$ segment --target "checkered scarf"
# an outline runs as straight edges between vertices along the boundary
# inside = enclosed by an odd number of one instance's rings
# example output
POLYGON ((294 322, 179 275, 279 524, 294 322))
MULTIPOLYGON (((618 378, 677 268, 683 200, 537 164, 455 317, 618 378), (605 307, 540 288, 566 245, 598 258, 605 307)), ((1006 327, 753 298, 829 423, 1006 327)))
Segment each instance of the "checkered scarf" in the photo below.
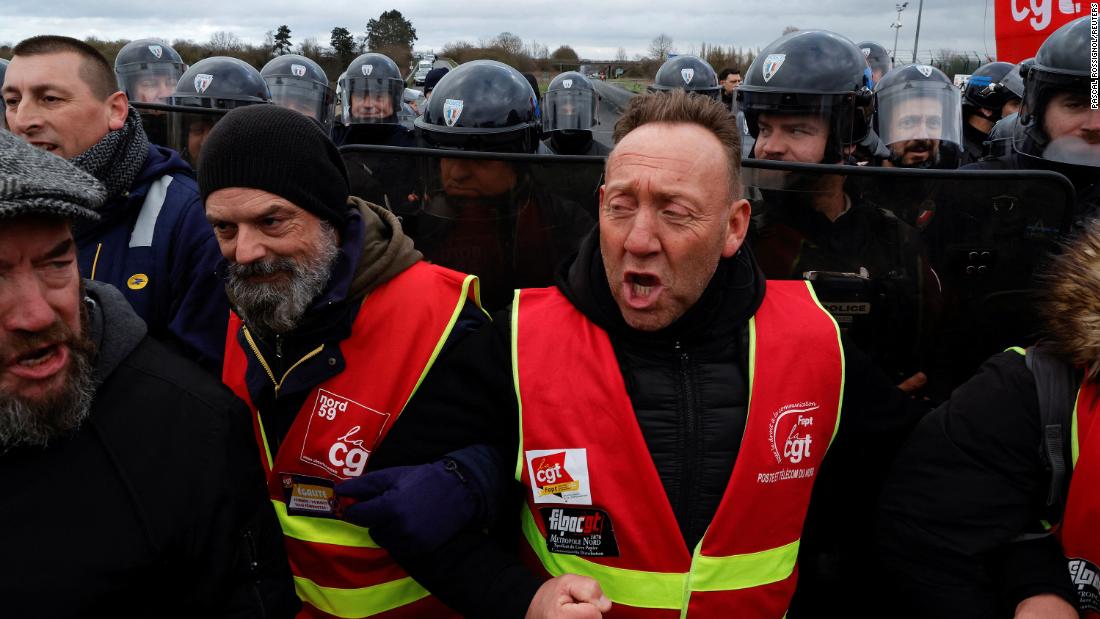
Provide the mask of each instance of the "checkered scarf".
POLYGON ((140 172, 148 156, 148 139, 143 128, 139 113, 131 106, 125 124, 121 129, 108 132, 106 136, 86 151, 71 160, 73 164, 87 172, 102 182, 108 191, 108 200, 122 195, 129 191, 133 182, 140 172))

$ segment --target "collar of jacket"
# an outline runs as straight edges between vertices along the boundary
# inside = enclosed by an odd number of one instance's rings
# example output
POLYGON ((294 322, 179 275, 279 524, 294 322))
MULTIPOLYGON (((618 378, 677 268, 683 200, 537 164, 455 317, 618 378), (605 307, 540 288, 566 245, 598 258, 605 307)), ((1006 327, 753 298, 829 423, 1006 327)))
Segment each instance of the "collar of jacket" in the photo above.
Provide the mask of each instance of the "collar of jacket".
POLYGON ((652 332, 637 330, 626 323, 610 291, 599 245, 598 225, 582 242, 576 255, 559 269, 556 284, 565 296, 587 317, 615 338, 625 338, 636 343, 669 344, 681 342, 687 345, 701 344, 736 337, 763 300, 765 280, 746 244, 733 257, 720 260, 714 275, 699 300, 682 316, 666 328, 652 332))

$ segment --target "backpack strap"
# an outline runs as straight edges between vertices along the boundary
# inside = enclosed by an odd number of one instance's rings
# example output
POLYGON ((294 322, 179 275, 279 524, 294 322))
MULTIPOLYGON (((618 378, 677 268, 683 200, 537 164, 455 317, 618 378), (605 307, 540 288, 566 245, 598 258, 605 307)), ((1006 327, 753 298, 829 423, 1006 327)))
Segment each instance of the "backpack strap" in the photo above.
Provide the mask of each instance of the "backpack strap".
POLYGON ((1048 523, 1055 523, 1061 520, 1069 485, 1070 470, 1067 464, 1070 446, 1072 416, 1079 388, 1078 376, 1073 367, 1040 343, 1027 349, 1025 363, 1034 376, 1038 396, 1041 436, 1040 455, 1050 476, 1045 505, 1048 523))

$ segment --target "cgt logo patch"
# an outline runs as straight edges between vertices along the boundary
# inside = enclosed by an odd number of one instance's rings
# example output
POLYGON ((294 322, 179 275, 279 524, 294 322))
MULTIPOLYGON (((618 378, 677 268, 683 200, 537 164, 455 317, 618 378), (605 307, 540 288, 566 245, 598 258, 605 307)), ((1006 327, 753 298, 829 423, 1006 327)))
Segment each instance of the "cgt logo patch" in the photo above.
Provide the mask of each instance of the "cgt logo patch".
POLYGON ((546 533, 547 550, 554 553, 593 557, 620 556, 610 516, 605 510, 592 508, 542 507, 540 511, 546 533))
POLYGON ((1085 559, 1079 558, 1072 558, 1068 563, 1071 580, 1078 596, 1078 608, 1084 617, 1086 612, 1100 613, 1100 571, 1095 564, 1085 559))
POLYGON ((525 451, 534 503, 541 503, 591 505, 591 497, 586 449, 531 450, 525 451))
POLYGON ((370 454, 382 435, 390 415, 372 409, 346 397, 318 388, 312 413, 304 434, 299 456, 301 461, 319 468, 332 477, 347 479, 360 476, 364 473, 370 454))
POLYGON ((795 404, 787 404, 774 413, 770 427, 771 447, 777 463, 799 464, 806 458, 812 457, 813 442, 812 435, 814 419, 812 413, 820 407, 814 402, 802 402, 795 404))

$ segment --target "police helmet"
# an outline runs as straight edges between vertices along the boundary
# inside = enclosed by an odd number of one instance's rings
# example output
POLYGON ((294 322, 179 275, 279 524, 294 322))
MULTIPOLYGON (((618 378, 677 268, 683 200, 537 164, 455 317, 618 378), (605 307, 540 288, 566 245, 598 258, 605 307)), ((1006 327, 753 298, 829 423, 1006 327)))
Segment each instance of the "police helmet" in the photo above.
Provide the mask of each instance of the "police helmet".
POLYGON ((173 92, 180 78, 188 68, 180 56, 172 47, 161 41, 149 38, 132 41, 121 48, 115 59, 114 67, 119 89, 125 92, 130 101, 144 103, 164 103, 173 92))
POLYGON ((1070 164, 1100 167, 1100 146, 1090 144, 1077 135, 1049 136, 1043 121, 1054 98, 1061 94, 1070 96, 1071 108, 1082 122, 1093 123, 1092 116, 1098 113, 1090 108, 1090 18, 1086 15, 1063 25, 1050 35, 1037 51, 1033 64, 1023 66, 1024 96, 1019 115, 1019 128, 1014 135, 1014 148, 1021 153, 1070 164))
POLYGON ((760 114, 820 116, 828 125, 829 135, 825 155, 825 162, 842 161, 845 147, 858 143, 866 137, 871 125, 874 99, 866 74, 867 65, 861 50, 847 38, 832 32, 818 30, 795 32, 784 36, 764 48, 752 63, 736 95, 751 136, 758 140, 760 114))
POLYGON ((542 109, 544 131, 548 133, 559 132, 591 132, 592 127, 597 124, 598 104, 598 97, 590 81, 581 72, 569 71, 560 74, 551 81, 544 96, 544 102, 542 109))
POLYGON ((169 103, 182 106, 226 110, 258 103, 269 103, 271 99, 269 88, 258 70, 242 60, 223 56, 216 56, 201 60, 187 70, 180 79, 174 92, 169 99, 169 103))
POLYGON ((344 123, 348 125, 363 124, 400 124, 399 114, 402 109, 402 98, 405 87, 405 83, 395 62, 383 54, 370 52, 361 55, 351 62, 342 80, 343 110, 344 123))
POLYGON ((343 85, 347 74, 346 70, 337 78, 335 91, 334 114, 336 124, 345 125, 346 123, 344 118, 343 105, 344 98, 343 90, 344 86, 343 85))
POLYGON ((668 59, 657 71, 654 84, 650 87, 652 91, 666 91, 679 89, 708 96, 712 98, 718 99, 721 91, 716 73, 709 63, 699 57, 691 55, 680 55, 668 59))
POLYGON ((970 76, 963 93, 963 104, 965 108, 984 108, 994 112, 992 119, 996 120, 1000 118, 1003 106, 1013 99, 1019 97, 1000 83, 1014 67, 1011 63, 1003 62, 992 62, 981 66, 970 76))
POLYGON ((1034 64, 1034 57, 1023 60, 1013 67, 1000 82, 1001 86, 1013 94, 1015 98, 1022 100, 1024 96, 1025 88, 1023 79, 1023 75, 1030 66, 1034 64))
POLYGON ((462 65, 446 74, 436 86, 424 112, 414 123, 419 141, 422 145, 433 148, 498 152, 534 153, 539 145, 540 121, 535 94, 521 72, 510 66, 493 60, 476 60, 462 65))
MULTIPOLYGON (((908 142, 929 141, 953 144, 957 149, 963 145, 960 93, 948 76, 931 65, 911 64, 890 70, 875 86, 875 104, 874 128, 884 144, 889 145, 908 142)), ((934 149, 938 154, 939 144, 934 149)))
POLYGON ((333 107, 335 94, 323 69, 313 60, 297 54, 285 54, 272 59, 259 71, 270 90, 272 103, 298 111, 316 120, 328 132, 332 130, 334 112, 333 107))
POLYGON ((872 79, 876 82, 880 79, 893 68, 893 61, 889 53, 883 45, 870 41, 865 41, 856 45, 864 56, 867 64, 871 69, 873 73, 872 79))
POLYGON ((250 65, 236 58, 216 56, 201 60, 187 70, 181 78, 168 102, 173 105, 194 108, 194 112, 172 111, 169 124, 169 146, 177 151, 195 167, 198 163, 201 149, 206 137, 222 115, 232 109, 249 105, 270 103, 270 91, 260 72, 250 65))

